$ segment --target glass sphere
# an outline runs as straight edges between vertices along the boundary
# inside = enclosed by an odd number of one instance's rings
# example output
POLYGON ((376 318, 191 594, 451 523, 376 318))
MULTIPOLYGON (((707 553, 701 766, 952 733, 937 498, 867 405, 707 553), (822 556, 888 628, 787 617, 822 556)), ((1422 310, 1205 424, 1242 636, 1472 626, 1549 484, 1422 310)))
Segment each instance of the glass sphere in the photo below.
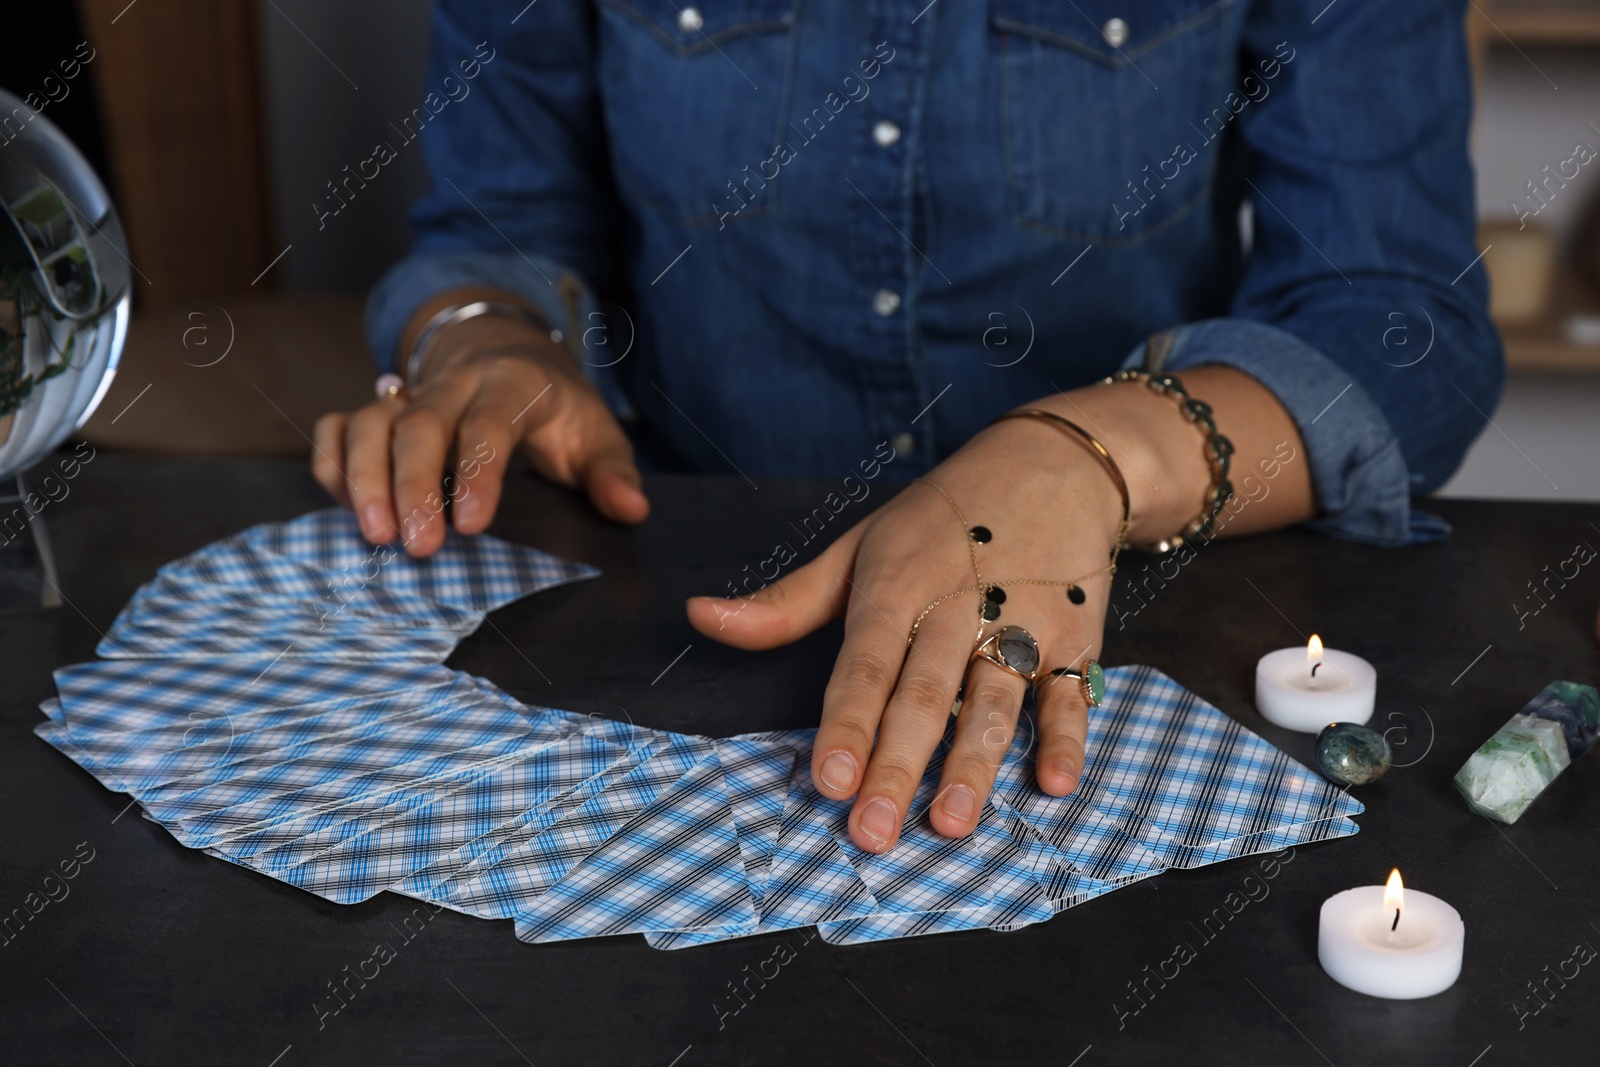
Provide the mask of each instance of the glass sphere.
POLYGON ((104 187, 77 149, 47 118, 10 93, 0 89, 0 114, 10 116, 0 148, 0 480, 25 470, 51 452, 90 416, 111 385, 126 335, 130 308, 130 267, 122 228, 104 187))

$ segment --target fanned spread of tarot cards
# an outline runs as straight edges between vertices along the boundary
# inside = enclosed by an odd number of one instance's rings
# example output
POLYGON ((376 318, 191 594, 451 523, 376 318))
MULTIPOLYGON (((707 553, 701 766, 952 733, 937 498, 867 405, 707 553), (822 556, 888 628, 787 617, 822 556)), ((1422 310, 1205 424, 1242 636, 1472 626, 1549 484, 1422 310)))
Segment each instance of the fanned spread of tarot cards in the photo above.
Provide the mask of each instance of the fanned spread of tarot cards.
POLYGON ((442 662, 498 606, 599 572, 492 536, 449 536, 441 552, 422 560, 367 544, 349 513, 334 508, 248 529, 162 567, 121 612, 97 650, 102 660, 61 668, 37 733, 111 789, 128 793, 179 842, 342 904, 390 891, 484 918, 513 920, 516 937, 528 943, 637 932, 656 948, 677 948, 811 925, 829 942, 850 943, 977 928, 1016 929, 1155 874, 1352 834, 1361 805, 1156 670, 1138 665, 1108 670, 1106 700, 1093 714, 1080 787, 1066 799, 1044 795, 1033 783, 1030 734, 1019 729, 975 832, 960 840, 938 836, 925 818, 942 767, 942 747, 925 774, 898 845, 879 856, 855 848, 845 827, 850 804, 820 796, 809 775, 813 729, 716 738, 667 732, 518 702, 488 680, 445 667, 442 662))

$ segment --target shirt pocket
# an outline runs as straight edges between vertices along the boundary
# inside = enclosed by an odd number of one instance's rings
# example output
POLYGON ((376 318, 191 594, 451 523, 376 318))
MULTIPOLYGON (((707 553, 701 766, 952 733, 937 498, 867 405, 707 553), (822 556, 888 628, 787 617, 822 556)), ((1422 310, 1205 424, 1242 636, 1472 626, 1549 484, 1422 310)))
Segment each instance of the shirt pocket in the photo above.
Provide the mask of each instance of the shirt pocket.
POLYGON ((776 186, 758 173, 779 140, 791 75, 796 0, 708 0, 701 6, 673 0, 600 0, 601 80, 612 160, 619 188, 634 204, 686 225, 727 224, 774 211, 776 186))
POLYGON ((1224 124, 1211 115, 1233 117, 1225 103, 1236 58, 1235 0, 991 0, 991 17, 1002 67, 1001 117, 1014 222, 1062 237, 1110 246, 1135 243, 1203 202, 1209 190, 1215 153, 1209 149, 1224 124))

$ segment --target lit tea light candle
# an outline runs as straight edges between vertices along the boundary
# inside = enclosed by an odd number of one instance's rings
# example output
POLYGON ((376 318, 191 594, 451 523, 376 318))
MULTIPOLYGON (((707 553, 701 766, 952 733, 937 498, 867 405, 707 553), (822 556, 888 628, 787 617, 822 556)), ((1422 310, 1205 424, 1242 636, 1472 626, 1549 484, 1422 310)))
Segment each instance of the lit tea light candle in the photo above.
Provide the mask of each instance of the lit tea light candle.
POLYGON ((1287 648, 1268 653, 1259 659, 1256 672, 1256 704, 1262 715, 1275 724, 1296 731, 1315 733, 1332 722, 1367 723, 1375 710, 1376 670, 1369 662, 1352 654, 1324 647, 1320 637, 1313 634, 1305 648, 1287 648))
POLYGON ((1327 974, 1345 987, 1368 995, 1390 999, 1416 999, 1431 996, 1450 988, 1460 975, 1464 943, 1464 926, 1457 910, 1435 896, 1404 888, 1399 871, 1394 869, 1385 886, 1366 886, 1347 890, 1327 899, 1321 907, 1318 944, 1318 960, 1327 974))

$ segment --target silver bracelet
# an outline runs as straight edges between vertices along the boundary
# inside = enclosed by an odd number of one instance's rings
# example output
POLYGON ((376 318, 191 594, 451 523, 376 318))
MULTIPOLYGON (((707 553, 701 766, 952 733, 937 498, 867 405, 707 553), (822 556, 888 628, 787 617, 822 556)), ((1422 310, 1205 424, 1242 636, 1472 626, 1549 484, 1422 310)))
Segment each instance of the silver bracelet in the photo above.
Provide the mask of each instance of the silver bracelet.
POLYGON ((551 341, 560 345, 565 338, 561 330, 552 328, 539 314, 521 306, 504 302, 476 301, 466 304, 452 305, 442 309, 430 318, 420 332, 407 360, 405 378, 408 387, 414 389, 419 385, 419 377, 426 354, 435 337, 445 328, 480 316, 494 315, 519 319, 541 331, 546 331, 551 341))

